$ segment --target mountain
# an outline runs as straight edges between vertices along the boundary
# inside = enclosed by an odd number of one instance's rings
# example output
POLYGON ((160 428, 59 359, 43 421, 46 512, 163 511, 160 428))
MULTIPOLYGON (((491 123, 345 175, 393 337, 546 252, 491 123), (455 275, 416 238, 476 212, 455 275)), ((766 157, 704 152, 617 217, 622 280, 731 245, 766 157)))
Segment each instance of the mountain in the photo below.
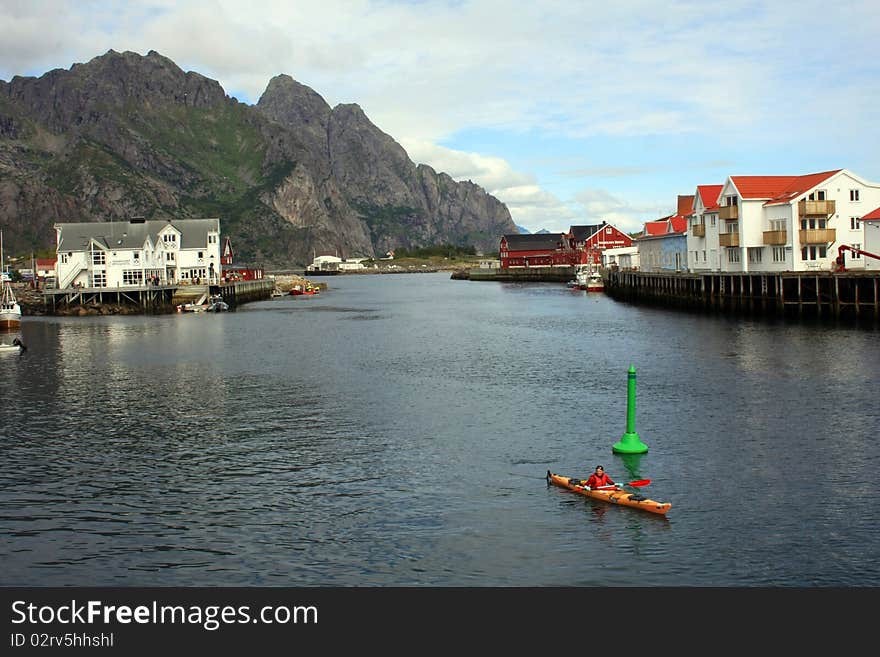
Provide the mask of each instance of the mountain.
POLYGON ((531 234, 531 232, 526 227, 518 225, 516 225, 516 232, 520 234, 531 234))
POLYGON ((309 263, 315 251, 335 251, 348 257, 380 255, 397 247, 413 248, 447 243, 496 252, 500 235, 517 231, 506 206, 472 182, 455 182, 449 175, 411 161, 402 146, 374 125, 356 103, 330 107, 319 94, 285 74, 272 78, 256 105, 246 105, 227 95, 219 83, 195 72, 185 72, 169 59, 151 50, 147 55, 111 51, 88 62, 35 77, 16 77, 0 83, 0 220, 8 253, 54 248, 55 222, 124 220, 129 217, 164 218, 220 217, 222 233, 231 237, 238 261, 282 267, 309 263))

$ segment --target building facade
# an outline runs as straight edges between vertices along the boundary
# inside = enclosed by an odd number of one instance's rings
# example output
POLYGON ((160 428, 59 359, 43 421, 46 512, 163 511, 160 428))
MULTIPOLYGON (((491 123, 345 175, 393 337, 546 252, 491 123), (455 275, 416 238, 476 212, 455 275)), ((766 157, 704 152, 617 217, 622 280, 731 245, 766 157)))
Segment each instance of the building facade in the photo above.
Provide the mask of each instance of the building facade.
POLYGON ((57 288, 62 289, 75 287, 96 288, 137 287, 152 284, 218 283, 221 277, 220 230, 219 219, 155 220, 132 219, 128 222, 56 223, 56 266, 57 288))
MULTIPOLYGON (((840 244, 862 249, 867 237, 862 218, 880 205, 880 185, 866 181, 848 170, 840 169, 798 176, 730 176, 720 188, 714 185, 698 186, 692 214, 689 219, 688 242, 688 267, 692 271, 748 272, 833 271, 840 244)), ((865 259, 848 251, 845 255, 847 271, 865 269, 865 259)))

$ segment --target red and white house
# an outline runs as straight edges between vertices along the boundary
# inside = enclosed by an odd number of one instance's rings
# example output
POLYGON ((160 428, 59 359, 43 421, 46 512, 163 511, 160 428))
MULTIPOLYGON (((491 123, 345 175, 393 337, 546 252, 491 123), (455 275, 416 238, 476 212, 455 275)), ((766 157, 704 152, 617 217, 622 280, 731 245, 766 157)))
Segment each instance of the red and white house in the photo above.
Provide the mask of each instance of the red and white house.
MULTIPOLYGON (((688 266, 692 271, 773 272, 822 270, 833 271, 841 245, 866 249, 873 223, 871 217, 880 200, 880 184, 870 182, 844 168, 802 175, 748 176, 729 176, 723 185, 698 185, 688 233, 688 266)), ((873 262, 848 250, 844 255, 846 270, 870 269, 873 262)))
POLYGON ((601 224, 591 225, 581 225, 571 226, 568 235, 570 245, 577 258, 572 264, 601 264, 601 255, 606 249, 623 248, 632 246, 632 237, 610 224, 603 222, 601 224))
POLYGON ((502 269, 518 267, 555 266, 574 266, 580 264, 601 263, 601 253, 606 249, 632 246, 632 238, 612 225, 604 222, 596 225, 583 225, 571 226, 567 233, 510 234, 502 236, 499 250, 502 269))

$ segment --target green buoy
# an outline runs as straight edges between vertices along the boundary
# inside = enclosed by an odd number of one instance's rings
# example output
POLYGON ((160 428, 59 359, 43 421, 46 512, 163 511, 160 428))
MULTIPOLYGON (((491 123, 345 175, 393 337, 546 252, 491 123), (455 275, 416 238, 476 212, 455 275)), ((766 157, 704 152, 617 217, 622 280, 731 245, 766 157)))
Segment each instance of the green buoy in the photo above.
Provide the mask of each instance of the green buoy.
POLYGON ((612 446, 612 453, 629 454, 638 454, 647 452, 648 448, 641 440, 635 429, 636 399, 636 372, 635 368, 632 364, 628 371, 627 418, 626 431, 621 438, 621 440, 612 446))

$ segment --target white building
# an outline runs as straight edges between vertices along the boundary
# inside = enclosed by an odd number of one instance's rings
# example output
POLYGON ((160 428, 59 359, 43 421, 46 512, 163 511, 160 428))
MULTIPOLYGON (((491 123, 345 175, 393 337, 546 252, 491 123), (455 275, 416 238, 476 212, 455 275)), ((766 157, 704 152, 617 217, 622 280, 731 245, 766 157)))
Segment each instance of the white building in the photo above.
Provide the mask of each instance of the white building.
POLYGON ((57 288, 84 287, 90 288, 143 286, 154 282, 160 284, 180 284, 218 282, 221 276, 220 239, 219 219, 155 220, 132 219, 128 222, 56 223, 57 288))
POLYGON ((622 247, 606 249, 601 253, 602 262, 602 266, 606 268, 617 268, 627 270, 639 269, 639 251, 638 246, 630 246, 628 247, 622 247))
MULTIPOLYGON (((844 169, 799 176, 729 176, 715 196, 716 186, 698 186, 688 234, 688 266, 692 271, 765 272, 832 270, 841 244, 863 248, 865 236, 861 218, 880 205, 880 185, 866 181, 844 169)), ((847 251, 845 264, 848 270, 865 269, 864 258, 855 258, 847 251)))
MULTIPOLYGON (((862 223, 864 231, 864 250, 869 253, 875 256, 880 256, 880 206, 864 216, 862 223)), ((865 270, 874 271, 880 270, 880 258, 865 255, 864 258, 864 266, 865 270)))
POLYGON ((688 268, 693 272, 719 271, 718 200, 723 185, 699 185, 694 196, 694 207, 689 217, 689 225, 687 236, 688 268))
POLYGON ((366 258, 341 258, 335 255, 328 254, 316 256, 311 264, 306 267, 306 272, 333 271, 354 271, 367 269, 363 263, 366 258))

